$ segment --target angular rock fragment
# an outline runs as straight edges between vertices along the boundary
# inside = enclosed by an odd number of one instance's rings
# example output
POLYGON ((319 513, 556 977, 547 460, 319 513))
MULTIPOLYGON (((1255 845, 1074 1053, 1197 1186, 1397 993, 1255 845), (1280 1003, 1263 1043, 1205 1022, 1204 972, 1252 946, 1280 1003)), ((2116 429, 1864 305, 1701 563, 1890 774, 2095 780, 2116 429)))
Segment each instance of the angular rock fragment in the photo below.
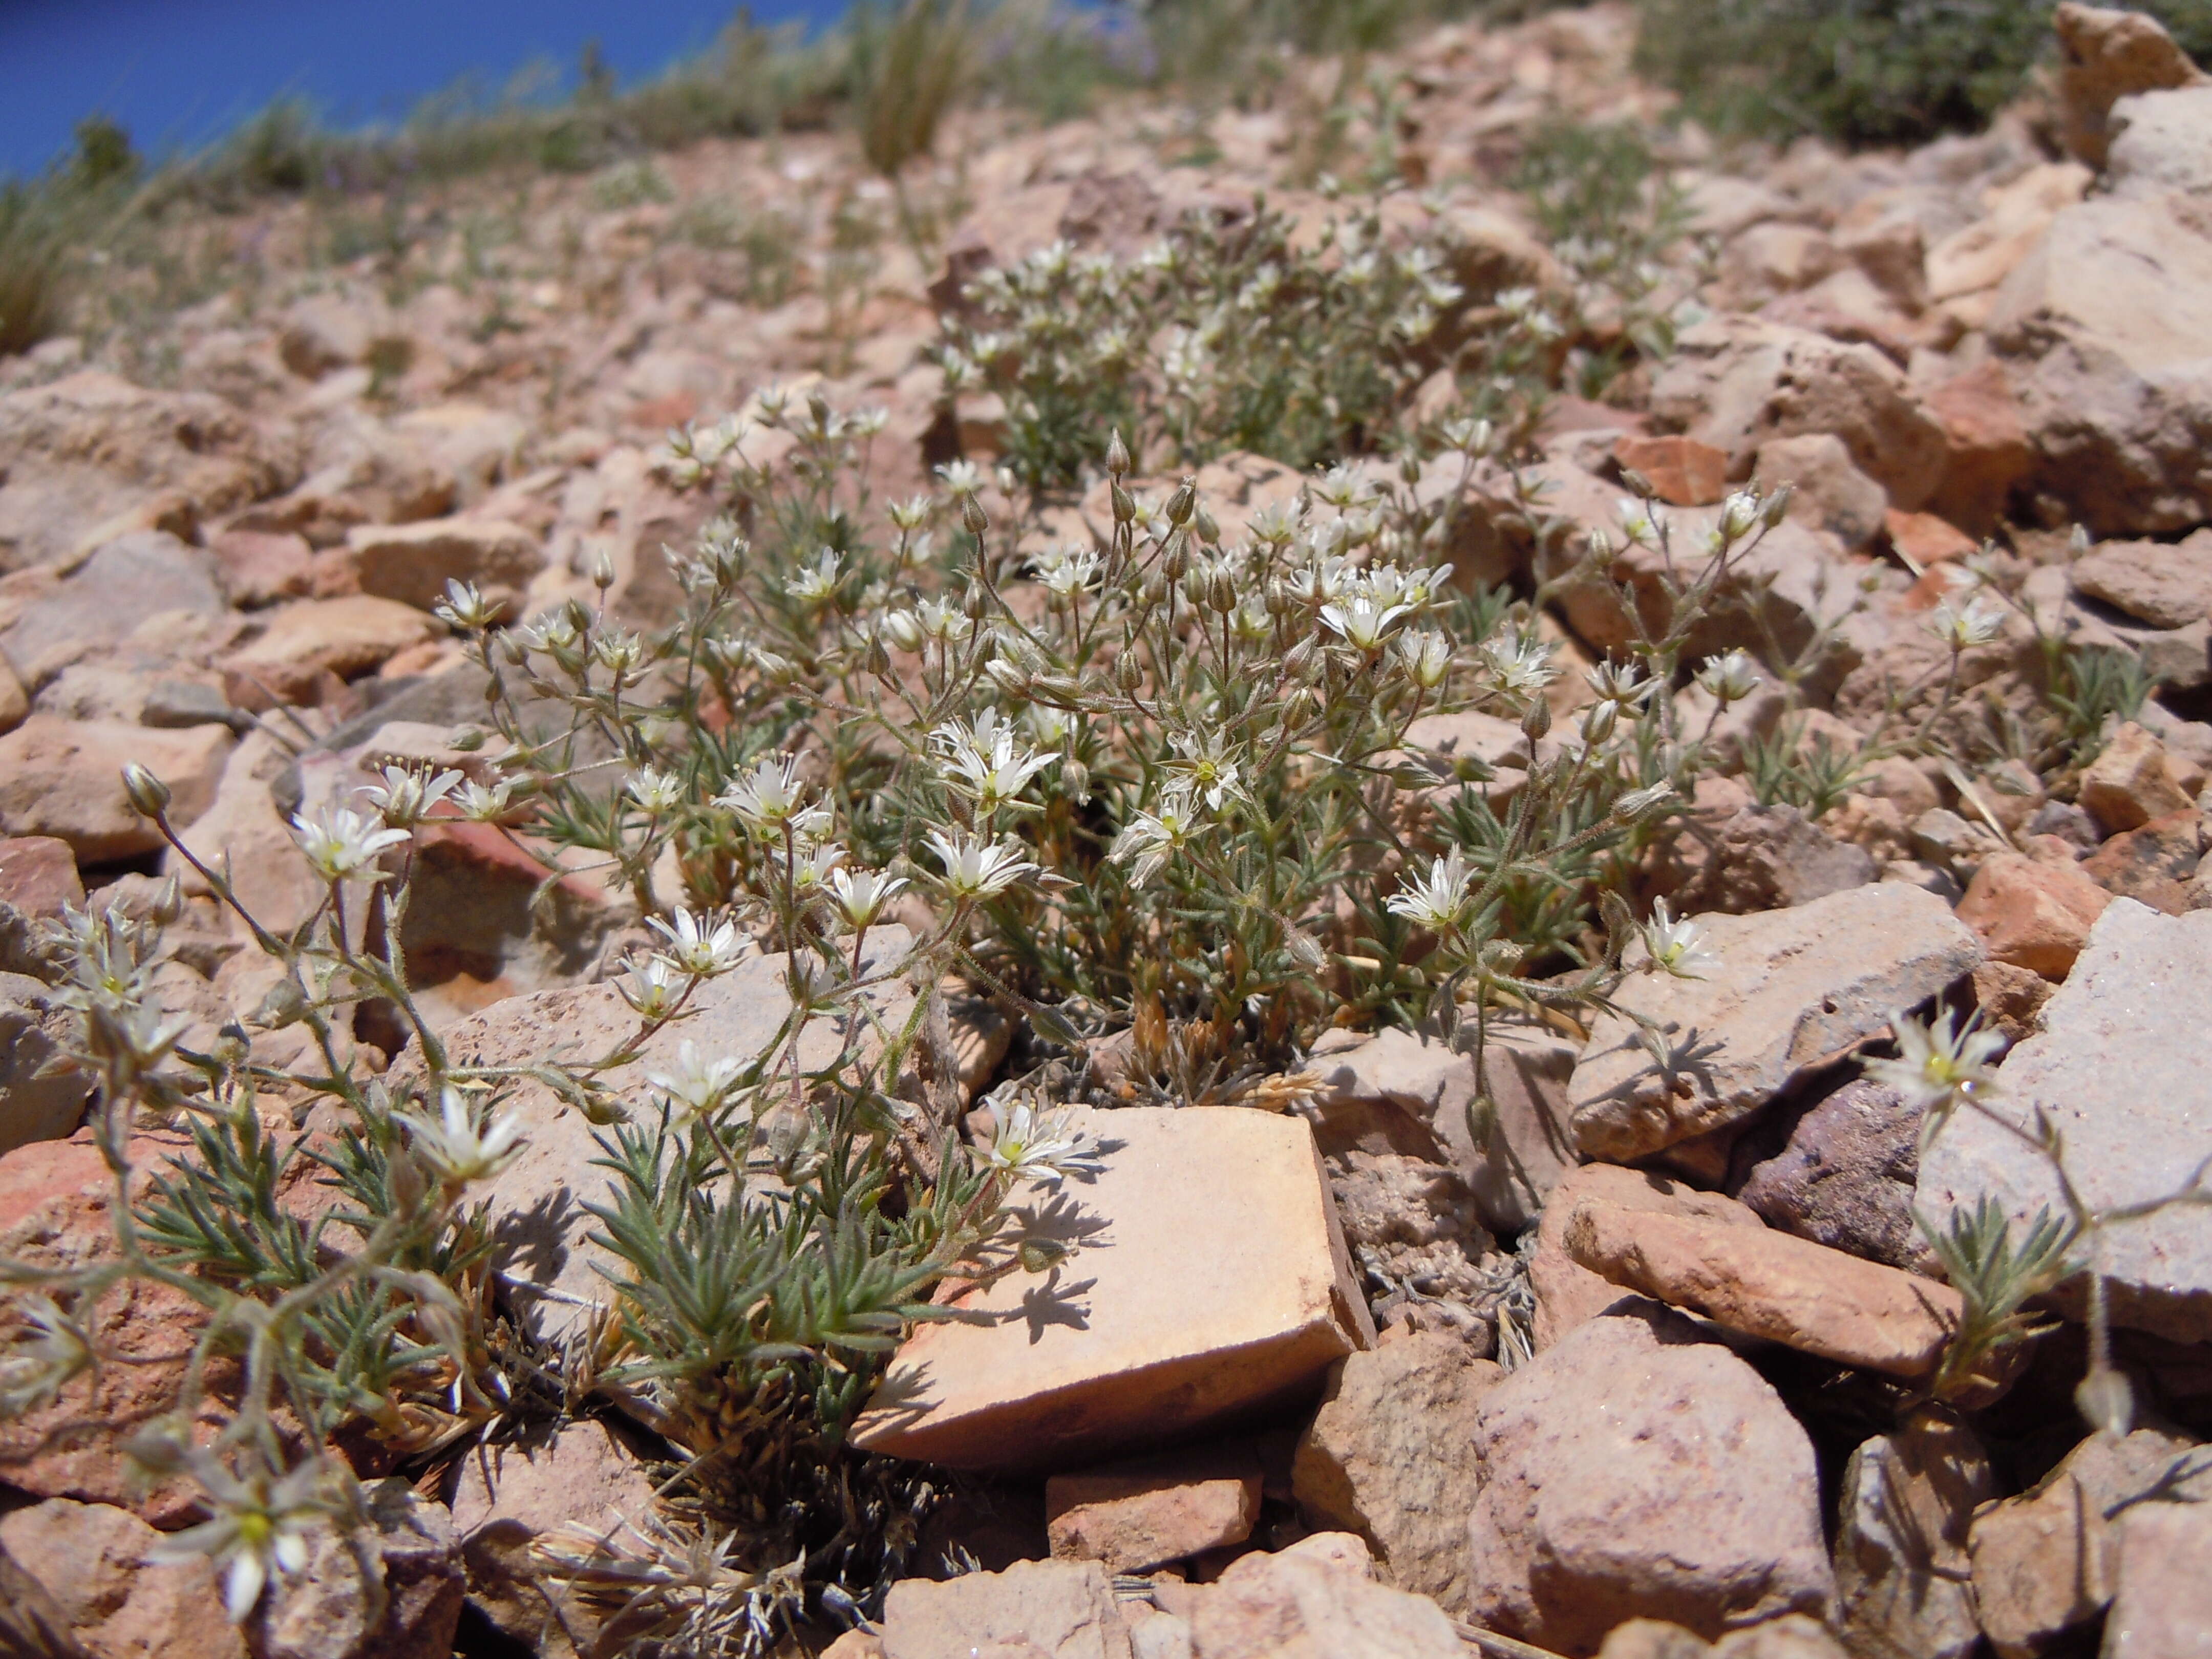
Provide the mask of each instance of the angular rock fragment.
POLYGON ((1195 1429, 1227 1413, 1317 1386, 1329 1364, 1374 1342, 1373 1326, 1353 1279, 1310 1128, 1300 1120, 1242 1109, 1145 1109, 1075 1112, 1073 1123, 1103 1143, 1098 1176, 1017 1200, 1016 1226, 1050 1230, 1079 1248, 1047 1276, 1015 1273, 953 1302, 965 1319, 922 1327, 902 1348, 853 1436, 861 1448, 963 1468, 1068 1466, 1089 1456, 1195 1429))
POLYGON ((1975 1509, 1994 1498, 1998 1490, 1985 1450, 1969 1426, 1937 1409, 1915 1414, 1898 1432, 1863 1442, 1845 1464, 1833 1558, 1838 1584, 1837 1622, 1863 1650, 1944 1659, 1966 1659, 1979 1640, 1966 1540, 1975 1509))
POLYGON ((1200 1450, 1183 1454, 1168 1453, 1054 1477, 1046 1483, 1048 1533, 1055 1559, 1101 1561, 1114 1574, 1139 1572, 1214 1549, 1243 1543, 1250 1535, 1261 1506, 1262 1474, 1256 1455, 1200 1450))
POLYGON ((1443 1613, 1428 1599, 1378 1583, 1358 1539, 1322 1532, 1274 1554, 1251 1554, 1231 1565, 1215 1585, 1200 1587, 1187 1603, 1194 1655, 1206 1659, 1278 1659, 1289 1655, 1329 1655, 1334 1659, 1462 1659, 1465 1650, 1443 1613))
POLYGON ((135 761, 149 768, 171 790, 170 822, 187 825, 211 804, 233 738, 228 729, 215 726, 164 731, 116 721, 75 721, 35 714, 15 730, 0 738, 0 831, 14 836, 46 836, 67 842, 82 866, 112 862, 155 851, 165 845, 157 827, 132 807, 120 777, 124 766, 135 761))
POLYGON ((1132 1659, 1128 1631, 1117 1610, 1106 1570, 1095 1561, 1017 1562, 1000 1573, 970 1572, 939 1583, 915 1577, 893 1584, 886 1599, 881 1630, 884 1659, 974 1659, 979 1652, 1046 1656, 1046 1659, 1132 1659))
POLYGON ((1433 1597, 1449 1610, 1465 1606, 1465 1522, 1476 1498, 1475 1469, 1468 1454, 1482 1398, 1505 1374, 1496 1364, 1473 1357, 1463 1342, 1446 1333, 1422 1333, 1395 1337, 1371 1352, 1352 1354, 1333 1368, 1322 1407, 1298 1444, 1292 1468, 1293 1491, 1302 1513, 1312 1524, 1358 1534, 1374 1549, 1400 1587, 1433 1597))
POLYGON ((1704 1316, 1724 1328, 1848 1364, 1910 1378, 1929 1376, 1959 1322, 1960 1300, 1950 1287, 1772 1230, 1735 1227, 1650 1212, 1632 1212, 1601 1204, 1581 1206, 1567 1222, 1565 1243, 1577 1263, 1621 1285, 1704 1316))
POLYGON ((1499 1383, 1483 1400, 1474 1446, 1483 1483, 1468 1525, 1472 1621, 1570 1656, 1595 1654, 1613 1626, 1635 1617, 1668 1620, 1708 1638, 1790 1612, 1824 1613, 1833 1595, 1812 1444, 1778 1395, 1750 1367, 1678 1315, 1639 1301, 1592 1320, 1499 1383))
POLYGON ((1657 1022, 1663 1060, 1645 1045, 1640 1025, 1623 1014, 1598 1019, 1569 1087, 1577 1142, 1586 1154, 1624 1163, 1732 1124, 1756 1112, 1814 1064, 1886 1026, 1892 1012, 1923 1001, 1973 968, 1982 955, 1978 940, 1939 898, 1917 888, 1883 881, 1787 909, 1704 921, 1716 959, 1700 980, 1654 974, 1631 978, 1617 996, 1623 1007, 1657 1022))
POLYGON ((1868 1260, 1910 1269, 1926 1254, 1911 1212, 1923 1114, 1907 1105, 1893 1089, 1866 1079, 1855 1079, 1821 1098, 1797 1117, 1780 1150, 1748 1166, 1735 1195, 1774 1228, 1868 1260))
POLYGON ((1577 1262, 1565 1247, 1568 1223, 1584 1206, 1603 1204, 1630 1211, 1690 1217, 1717 1224, 1759 1230, 1763 1224, 1758 1214, 1732 1198, 1698 1190, 1658 1173, 1591 1163, 1567 1172, 1540 1219, 1536 1249, 1530 1259, 1528 1277, 1534 1304, 1530 1340, 1539 1353, 1624 1297, 1623 1289, 1577 1262))
POLYGON ((2212 1574, 2204 1570, 2212 1560, 2212 1504, 2160 1502, 2138 1504, 2126 1510, 2121 1520, 2119 1559, 2114 1595, 2105 1629, 2103 1653, 2107 1659, 2202 1659, 2212 1655, 2212 1574))
POLYGON ((2074 864, 2048 862, 2008 851, 1992 854, 1981 863, 1958 907, 1958 916, 1981 937, 1990 959, 2032 970, 2055 982, 2064 980, 2112 896, 2074 864))
MULTIPOLYGON (((2146 1203, 2181 1189, 2201 1168, 2208 1150, 2204 1126, 2212 1117, 2212 1024, 2204 1018, 2205 987, 2212 982, 2212 912, 2167 917, 2128 899, 2114 899, 2098 921, 2071 975, 2043 1010, 2044 1031, 2018 1046, 1997 1070, 1998 1091, 1981 1111, 1958 1114, 1923 1154, 1917 1188, 1919 1208, 1939 1222, 1954 1208, 1992 1198, 2019 1226, 2044 1208, 2064 1214, 2056 1176, 2045 1156, 2021 1134, 2042 1113, 2062 1138, 2068 1176, 2084 1203, 2099 1211, 2146 1203)), ((2212 1340, 2212 1206, 2183 1204, 2106 1224, 2097 1246, 2115 1320, 2185 1343, 2212 1340)))

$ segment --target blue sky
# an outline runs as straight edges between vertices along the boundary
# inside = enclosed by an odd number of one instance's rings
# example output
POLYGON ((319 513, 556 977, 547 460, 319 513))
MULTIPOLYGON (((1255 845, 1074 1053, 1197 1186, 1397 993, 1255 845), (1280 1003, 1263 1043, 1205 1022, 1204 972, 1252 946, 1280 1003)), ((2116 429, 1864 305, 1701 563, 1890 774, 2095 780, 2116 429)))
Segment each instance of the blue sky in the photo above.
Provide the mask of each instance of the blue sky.
MULTIPOLYGON (((120 120, 146 152, 200 147, 279 95, 304 94, 336 125, 398 118, 420 99, 471 75, 495 89, 533 59, 550 59, 570 75, 586 42, 595 39, 624 84, 654 75, 674 59, 708 44, 736 9, 735 0, 0 0, 0 173, 33 173, 71 144, 76 123, 94 111, 120 120)), ((822 21, 842 10, 841 0, 753 0, 757 21, 822 21)))

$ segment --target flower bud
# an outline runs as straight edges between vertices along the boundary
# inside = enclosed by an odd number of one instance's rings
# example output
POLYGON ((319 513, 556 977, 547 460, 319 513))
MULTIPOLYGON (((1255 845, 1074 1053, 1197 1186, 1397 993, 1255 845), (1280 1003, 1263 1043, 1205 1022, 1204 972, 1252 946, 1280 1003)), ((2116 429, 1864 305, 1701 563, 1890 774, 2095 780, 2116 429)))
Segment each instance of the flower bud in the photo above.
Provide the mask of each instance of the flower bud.
POLYGON ((980 622, 989 614, 989 594, 980 580, 969 581, 962 596, 962 608, 963 615, 972 622, 980 622))
POLYGON ((1795 483, 1785 483, 1775 489, 1764 503, 1762 520, 1767 529, 1771 530, 1778 526, 1785 518, 1795 493, 1795 483))
POLYGON ((1320 943, 1312 934, 1301 928, 1292 927, 1286 931, 1285 944, 1294 961, 1307 972, 1318 972, 1327 965, 1327 955, 1320 943))
POLYGON ((1224 616, 1237 610, 1238 599, 1234 580, 1225 568, 1216 564, 1207 574, 1207 599, 1212 609, 1224 616))
POLYGON ((1303 682, 1312 678, 1320 661, 1322 648, 1317 637, 1310 635, 1295 644, 1282 659, 1285 673, 1294 681, 1303 682))
POLYGON ((1118 428, 1112 432, 1105 459, 1105 465, 1109 475, 1116 481, 1127 474, 1132 464, 1131 458, 1118 428))
POLYGON ((1521 722, 1521 730, 1533 745, 1548 733, 1552 722, 1552 713, 1549 702, 1540 695, 1532 698, 1521 722))
POLYGON ((1087 766, 1079 760, 1071 757, 1064 762, 1060 770, 1060 782, 1069 797, 1079 803, 1087 802, 1090 796, 1090 775, 1087 766))
POLYGON ((1614 804, 1613 815, 1616 820, 1626 823, 1636 823, 1656 816, 1674 803, 1675 793, 1671 785, 1663 782, 1622 795, 1614 804))
POLYGON ((1179 527, 1187 524, 1193 516, 1196 505, 1195 477, 1186 477, 1169 499, 1164 515, 1171 526, 1179 527))
POLYGON ((962 515, 963 526, 970 534, 981 538, 989 528, 989 521, 976 496, 971 493, 962 497, 962 515))
POLYGON ((134 760, 122 768, 122 781, 131 805, 141 816, 157 818, 165 812, 171 800, 171 791, 149 769, 134 760))
POLYGON ((1126 642, 1123 650, 1116 658, 1114 667, 1114 677, 1117 687, 1125 693, 1133 694, 1141 686, 1144 678, 1143 667, 1133 647, 1133 642, 1126 642))
POLYGON ((602 547, 593 556, 591 576, 593 586, 603 591, 611 586, 616 576, 616 570, 610 552, 602 547))
POLYGON ((184 907, 184 896, 179 878, 174 875, 170 875, 156 892, 149 912, 149 917, 156 925, 164 927, 173 925, 180 916, 184 907))
POLYGON ((1218 525, 1208 510, 1201 504, 1196 507, 1193 520, 1193 526, 1201 542, 1208 545, 1218 545, 1221 538, 1218 525))
POLYGON ((1583 717, 1582 734, 1584 744, 1594 747, 1604 744, 1615 729, 1620 705, 1611 701, 1603 701, 1591 706, 1583 717))
POLYGON ((1636 497, 1647 501, 1652 499, 1656 493, 1651 481, 1640 471, 1633 468, 1623 466, 1620 476, 1623 485, 1636 497))
POLYGON ((1134 499, 1116 477, 1112 483, 1110 489, 1110 497, 1113 516, 1117 524, 1127 524, 1133 520, 1136 511, 1134 499))
POLYGON ((1178 521, 1176 528, 1171 531, 1163 548, 1161 573, 1170 581, 1179 581, 1189 566, 1188 535, 1178 521))
POLYGON ((1422 468, 1419 456, 1409 452, 1400 459, 1399 469, 1401 480, 1409 486, 1419 483, 1422 468))

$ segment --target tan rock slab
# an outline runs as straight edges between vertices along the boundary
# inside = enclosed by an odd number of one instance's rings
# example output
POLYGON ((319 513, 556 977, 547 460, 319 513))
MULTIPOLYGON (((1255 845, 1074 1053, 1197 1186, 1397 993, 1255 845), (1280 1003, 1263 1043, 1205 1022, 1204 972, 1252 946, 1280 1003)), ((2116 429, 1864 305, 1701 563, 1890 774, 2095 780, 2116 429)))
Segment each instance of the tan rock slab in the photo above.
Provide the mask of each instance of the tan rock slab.
POLYGON ((1586 1204, 1603 1203, 1636 1212, 1648 1212, 1698 1218, 1717 1225, 1763 1230, 1763 1219, 1746 1205, 1718 1193, 1704 1192, 1657 1173, 1594 1163, 1568 1171, 1539 1221, 1538 1245, 1530 1261, 1529 1279, 1535 1304, 1531 1336, 1534 1349, 1540 1352, 1625 1297, 1622 1288, 1576 1261, 1565 1246, 1566 1229, 1576 1212, 1586 1204))
POLYGON ((1975 1508, 1994 1498, 1997 1487, 1986 1451, 1966 1422, 1936 1407, 1918 1412, 1893 1434, 1873 1437, 1855 1449, 1844 1466, 1833 1559, 1838 1589, 1837 1620, 1863 1650, 1926 1656, 1926 1659, 1967 1659, 1980 1642, 1966 1544, 1975 1508))
POLYGON ((2033 860, 2017 853, 1998 852, 1982 862, 1958 908, 1958 916, 1980 936, 1991 959, 2032 970, 2055 982, 2066 979, 2096 922, 2114 896, 2076 866, 2033 860))
POLYGON ((2121 1520, 2120 1559, 2115 1593, 2105 1629, 2102 1659, 2212 1659, 2212 1504, 2153 1503, 2127 1510, 2121 1520))
MULTIPOLYGON (((2043 1209, 2066 1213, 2055 1171, 2026 1136, 2039 1115, 2061 1136, 2068 1178, 2081 1202, 2103 1213, 2151 1204, 2187 1186, 2212 1148, 2212 1022, 2206 1019, 2207 987, 2212 985, 2212 911, 2168 917, 2129 899, 2114 899, 2097 923, 2072 974, 2043 1008, 2043 1030, 2008 1054, 1997 1071, 1998 1091, 1981 1111, 1959 1113, 1930 1143, 1920 1162, 1917 1207, 1939 1222, 1953 1210, 1993 1200, 2020 1228, 2043 1209)), ((2183 1204, 2111 1221, 2103 1229, 2097 1252, 2114 1321, 2186 1344, 2212 1340, 2212 1206, 2183 1204)))
POLYGON ((2176 544, 2139 540, 2102 543, 2071 566, 2068 576, 2075 592, 2112 605, 2154 628, 2179 629, 2212 615, 2212 532, 2199 530, 2176 544))
POLYGON ((134 761, 149 767, 171 789, 170 819, 177 826, 187 825, 212 803, 233 739, 228 728, 214 726, 165 730, 109 720, 76 721, 35 714, 0 739, 0 832, 11 836, 50 836, 67 843, 82 866, 108 863, 156 850, 165 844, 157 828, 132 808, 121 781, 122 767, 134 761))
POLYGON ((1374 1343, 1375 1331, 1346 1255, 1311 1129, 1300 1119, 1243 1109, 1146 1109, 1073 1111, 1071 1124, 1097 1139, 1102 1149, 1097 1176, 1018 1196, 1016 1226, 1043 1229, 1079 1248, 1047 1275, 1012 1273, 953 1302, 963 1319, 921 1327, 901 1349, 852 1437, 862 1449, 962 1468, 1050 1468, 1195 1429, 1222 1416, 1316 1386, 1333 1362, 1374 1343))
POLYGON ((1108 1572, 1098 1562, 1016 1562, 1000 1573, 966 1573, 947 1580, 906 1579, 892 1585, 886 1598, 881 1629, 884 1659, 974 1659, 984 1653, 1029 1659, 1131 1659, 1130 1635, 1116 1607, 1108 1572))
POLYGON ((1886 1026, 1893 1010, 1913 1006, 1972 970, 1984 954, 1978 941, 1939 896, 1902 883, 1883 882, 1851 889, 1780 911, 1700 918, 1717 959, 1700 980, 1653 974, 1633 975, 1616 995, 1621 1007, 1653 1021, 1666 1036, 1666 1065, 1645 1045, 1644 1027, 1625 1012, 1599 1018, 1569 1086, 1577 1142, 1586 1155, 1624 1164, 1737 1121, 1759 1110, 1811 1066, 1886 1026))
POLYGON ((1351 1355, 1333 1369, 1322 1405, 1297 1447, 1292 1467, 1293 1493, 1308 1523, 1353 1533, 1375 1549, 1399 1587, 1433 1597, 1449 1610, 1465 1606, 1465 1521, 1478 1492, 1477 1472, 1467 1455, 1482 1397, 1506 1374, 1498 1364, 1475 1357, 1455 1334, 1417 1333, 1393 1335, 1373 1351, 1351 1355))
POLYGON ((268 613, 268 624, 261 635, 224 661, 226 693, 235 705, 252 708, 265 705, 271 696, 287 702, 308 702, 321 675, 326 672, 343 680, 367 673, 401 651, 436 636, 437 628, 423 612, 389 599, 357 594, 292 603, 268 613))
POLYGON ((540 539, 521 526, 499 520, 453 518, 392 526, 362 526, 349 532, 347 558, 357 577, 362 593, 398 601, 425 611, 443 602, 449 579, 474 583, 487 594, 513 602, 545 563, 540 539))
POLYGON ((1930 1373, 1960 1317, 1960 1298, 1952 1288, 1772 1229, 1753 1230, 1650 1212, 1632 1212, 1600 1203, 1580 1206, 1566 1224, 1565 1245, 1577 1261, 1614 1283, 1706 1316, 1725 1328, 1849 1364, 1907 1378, 1930 1373))
POLYGON ((243 1633, 224 1614, 219 1570, 211 1560, 157 1565, 153 1555, 163 1535, 126 1509, 55 1498, 0 1517, 0 1547, 47 1591, 82 1650, 100 1659, 244 1659, 247 1650, 243 1633))
POLYGON ((2066 1632, 2095 1618, 2112 1600, 2118 1565, 2121 1516, 2128 1507, 2154 1494, 2168 1498, 2212 1498, 2212 1481, 2201 1471, 2177 1485, 2173 1477, 2202 1463, 2188 1439, 2166 1431, 2142 1428, 2119 1438, 2095 1435, 2080 1443, 2053 1471, 2028 1492, 1983 1510, 1972 1522, 1968 1541, 1979 1620, 2001 1659, 2026 1659, 2051 1647, 2066 1632))
POLYGON ((2192 810, 2194 800, 2175 776, 2163 744, 2142 726, 2130 722, 2119 726, 2081 776, 2079 803, 2110 830, 2131 830, 2150 821, 2192 810))
POLYGON ((1202 1588, 1188 1604, 1193 1653, 1200 1659, 1463 1659, 1466 1651, 1443 1611, 1429 1599, 1379 1583, 1359 1539, 1324 1532, 1308 1537, 1277 1553, 1247 1555, 1231 1565, 1216 1584, 1202 1588))
POLYGON ((1263 1475, 1255 1454, 1166 1454, 1052 1478, 1045 1484, 1048 1534, 1053 1556, 1057 1559, 1100 1561, 1113 1573, 1139 1572, 1215 1548, 1241 1544, 1249 1537, 1259 1513, 1263 1475))

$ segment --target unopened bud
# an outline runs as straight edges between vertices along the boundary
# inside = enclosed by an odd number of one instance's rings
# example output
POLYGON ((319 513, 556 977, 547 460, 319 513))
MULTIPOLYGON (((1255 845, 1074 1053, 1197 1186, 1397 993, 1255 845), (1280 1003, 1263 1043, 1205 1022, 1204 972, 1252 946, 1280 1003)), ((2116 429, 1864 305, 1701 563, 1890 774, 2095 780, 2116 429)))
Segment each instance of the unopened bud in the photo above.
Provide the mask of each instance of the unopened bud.
POLYGON ((1227 569, 1218 565, 1209 571, 1207 578, 1207 599, 1212 609, 1225 616, 1237 609, 1238 599, 1234 580, 1227 569))
POLYGON ((1186 477, 1170 498, 1165 509, 1165 515, 1170 525, 1180 527, 1189 521, 1196 507, 1195 477, 1186 477))
POLYGON ((1318 972, 1327 964, 1327 955, 1320 943, 1313 935, 1301 928, 1292 927, 1287 930, 1285 941, 1286 948, 1295 962, 1307 972, 1318 972))
POLYGON ((150 919, 158 926, 166 927, 174 924, 181 915, 184 906, 184 896, 179 878, 173 875, 167 878, 155 895, 149 909, 150 919))
POLYGON ((890 666, 890 660, 888 650, 880 634, 871 631, 866 639, 863 659, 865 671, 878 677, 888 675, 890 666))
POLYGON ((1582 722, 1582 736, 1586 744, 1592 746, 1603 744, 1616 727, 1620 704, 1610 701, 1602 701, 1592 706, 1583 715, 1582 722))
POLYGON ((1292 647, 1284 658, 1283 665, 1285 672, 1293 680, 1302 682, 1310 679, 1318 666, 1322 649, 1316 636, 1309 635, 1292 647))
POLYGON ((1263 602, 1267 614, 1273 617, 1279 618, 1290 614, 1295 610, 1297 602, 1287 584, 1279 578, 1272 578, 1264 589, 1263 602))
POLYGON ((1113 515, 1117 524, 1126 524, 1133 521, 1136 511, 1134 499, 1116 477, 1112 483, 1109 494, 1113 515))
POLYGON ((968 585, 962 596, 962 608, 963 615, 970 621, 979 622, 988 616, 989 611, 989 595, 980 580, 974 580, 968 585))
POLYGON ((1201 504, 1195 508, 1193 520, 1193 526, 1201 542, 1208 545, 1218 545, 1221 538, 1219 526, 1209 511, 1201 504))
POLYGON ((568 620, 574 630, 580 635, 588 635, 592 626, 592 620, 590 611, 581 602, 572 597, 566 603, 565 609, 568 620))
POLYGON ((1163 548, 1161 568, 1162 573, 1170 581, 1180 580, 1189 565, 1188 537, 1178 520, 1176 528, 1171 531, 1163 548))
POLYGON ((1656 816, 1672 804, 1676 793, 1670 784, 1663 782, 1622 795, 1615 803, 1613 815, 1617 821, 1627 823, 1637 823, 1656 816))
POLYGON ((1632 494, 1641 499, 1648 501, 1655 496, 1656 492, 1650 480, 1638 470, 1625 466, 1621 469, 1621 479, 1624 485, 1632 494))
POLYGON ((1399 465, 1400 475, 1402 481, 1408 485, 1418 484, 1423 470, 1418 455, 1409 453, 1401 457, 1399 465))
POLYGON ((1117 687, 1125 693, 1133 694, 1142 685, 1144 677, 1143 667, 1133 648, 1133 642, 1127 642, 1115 661, 1114 678, 1117 687))
POLYGON ((1795 483, 1786 483, 1778 487, 1765 501, 1762 517, 1765 526, 1771 530, 1778 526, 1785 518, 1795 493, 1795 483))
POLYGON ((1088 802, 1090 794, 1089 785, 1090 776, 1087 766, 1079 760, 1071 757, 1064 762, 1060 769, 1060 783, 1070 798, 1079 803, 1088 802))
POLYGON ((1552 713, 1549 702, 1541 695, 1532 699, 1522 717, 1520 728, 1533 745, 1547 735, 1552 724, 1552 713))
POLYGON ((1105 465, 1109 474, 1116 481, 1127 474, 1133 463, 1118 427, 1113 431, 1106 453, 1105 465))
POLYGON ((971 534, 981 538, 989 528, 989 521, 976 496, 970 493, 962 497, 962 516, 963 527, 971 534))
POLYGON ((126 794, 132 807, 143 817, 158 817, 165 812, 171 800, 171 791, 149 769, 137 762, 131 762, 122 769, 122 778, 126 794))
POLYGON ((591 579, 595 587, 603 591, 611 586, 616 576, 615 567, 610 553, 603 548, 593 556, 591 579))

